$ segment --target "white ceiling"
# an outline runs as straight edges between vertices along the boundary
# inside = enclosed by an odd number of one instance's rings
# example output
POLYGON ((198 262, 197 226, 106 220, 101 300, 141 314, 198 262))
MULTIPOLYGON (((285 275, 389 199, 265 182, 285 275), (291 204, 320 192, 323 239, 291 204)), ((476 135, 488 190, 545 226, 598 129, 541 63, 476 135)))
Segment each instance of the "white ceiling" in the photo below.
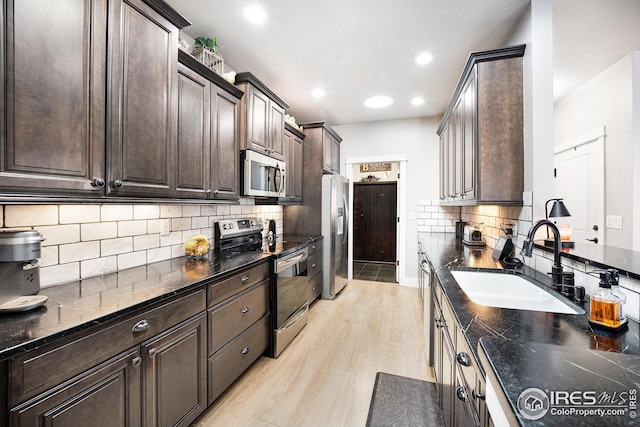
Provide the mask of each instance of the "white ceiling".
MULTIPOLYGON (((504 46, 520 18, 530 5, 528 0, 326 0, 165 0, 193 24, 182 30, 190 36, 216 37, 226 64, 237 72, 250 71, 292 107, 286 111, 300 122, 324 120, 333 125, 426 116, 439 116, 443 114, 470 52, 504 46), (248 23, 242 16, 243 7, 257 3, 264 8, 268 16, 267 22, 259 26, 248 23), (378 110, 366 109, 362 103, 370 95, 390 95, 396 100, 392 106, 378 110), (418 66, 413 63, 414 56, 424 51, 432 53, 435 59, 428 65, 418 66), (325 98, 319 100, 312 97, 311 90, 321 86, 326 92, 325 98), (410 102, 415 95, 425 98, 423 106, 413 107, 410 102)), ((572 88, 570 81, 584 82, 633 49, 640 48, 638 36, 629 37, 627 32, 640 33, 632 24, 640 19, 640 0, 554 0, 554 22, 556 66, 553 73, 563 82, 562 88, 572 88)))

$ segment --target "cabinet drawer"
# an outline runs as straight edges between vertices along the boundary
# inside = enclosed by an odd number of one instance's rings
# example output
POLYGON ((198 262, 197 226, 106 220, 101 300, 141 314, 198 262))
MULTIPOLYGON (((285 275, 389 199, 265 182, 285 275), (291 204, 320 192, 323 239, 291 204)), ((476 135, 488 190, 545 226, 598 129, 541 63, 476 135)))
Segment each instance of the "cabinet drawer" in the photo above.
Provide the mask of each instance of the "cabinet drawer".
POLYGON ((269 261, 241 272, 221 281, 210 284, 207 290, 207 302, 210 307, 268 278, 269 276, 269 261))
POLYGON ((318 273, 322 271, 322 251, 320 251, 308 256, 307 266, 308 270, 308 277, 312 277, 318 273))
POLYGON ((323 282, 323 275, 321 271, 320 273, 316 275, 309 279, 308 290, 308 299, 310 303, 312 302, 321 295, 323 282))
POLYGON ((322 239, 318 239, 318 240, 308 245, 308 254, 311 255, 322 250, 322 239))
POLYGON ((11 394, 10 398, 12 406, 86 370, 115 355, 205 310, 206 292, 202 289, 150 309, 143 310, 135 314, 126 316, 124 320, 118 320, 106 325, 100 325, 95 332, 82 331, 70 337, 12 359, 10 365, 11 394), (134 333, 136 327, 141 330, 134 333))
POLYGON ((269 340, 269 316, 266 316, 255 324, 218 352, 208 360, 209 405, 217 398, 267 349, 269 340))
POLYGON ((269 312, 269 280, 264 280, 259 284, 237 297, 228 302, 214 308, 209 309, 208 317, 209 355, 215 352, 228 342, 262 317, 269 312))

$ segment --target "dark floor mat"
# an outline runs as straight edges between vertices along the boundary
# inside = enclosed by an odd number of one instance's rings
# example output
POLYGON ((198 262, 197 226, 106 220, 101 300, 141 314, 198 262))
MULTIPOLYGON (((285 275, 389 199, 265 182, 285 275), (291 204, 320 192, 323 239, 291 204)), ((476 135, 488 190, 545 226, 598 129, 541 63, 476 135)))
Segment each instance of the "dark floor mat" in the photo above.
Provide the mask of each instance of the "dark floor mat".
POLYGON ((379 372, 376 376, 366 427, 385 427, 394 426, 399 427, 444 426, 443 415, 438 403, 436 384, 425 381, 379 372))

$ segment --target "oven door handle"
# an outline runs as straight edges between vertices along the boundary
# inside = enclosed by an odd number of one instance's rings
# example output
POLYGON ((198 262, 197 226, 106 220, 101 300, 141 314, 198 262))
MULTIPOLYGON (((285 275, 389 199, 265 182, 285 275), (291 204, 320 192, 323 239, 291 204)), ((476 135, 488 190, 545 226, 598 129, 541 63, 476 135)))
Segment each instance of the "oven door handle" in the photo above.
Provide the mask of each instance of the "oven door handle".
POLYGON ((308 301, 304 301, 306 302, 295 312, 291 315, 291 316, 279 330, 282 331, 287 329, 291 327, 305 314, 308 309, 309 304, 308 301))
POLYGON ((305 260, 309 257, 306 251, 303 252, 303 253, 282 259, 276 262, 276 273, 279 273, 293 265, 305 260))

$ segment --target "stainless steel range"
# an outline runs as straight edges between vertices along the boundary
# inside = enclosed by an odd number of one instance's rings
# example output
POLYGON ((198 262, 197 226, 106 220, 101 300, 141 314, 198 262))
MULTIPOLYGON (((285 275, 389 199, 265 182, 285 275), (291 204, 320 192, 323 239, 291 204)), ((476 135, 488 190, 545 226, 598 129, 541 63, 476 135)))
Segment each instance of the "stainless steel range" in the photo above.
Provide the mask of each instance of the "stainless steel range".
POLYGON ((269 355, 277 358, 307 323, 309 304, 307 293, 308 287, 307 264, 308 251, 306 243, 298 244, 279 239, 275 233, 275 224, 270 222, 268 235, 264 238, 262 222, 256 218, 221 220, 216 223, 214 233, 216 251, 227 256, 232 256, 237 253, 260 250, 275 255, 272 266, 270 309, 273 335, 269 355))

